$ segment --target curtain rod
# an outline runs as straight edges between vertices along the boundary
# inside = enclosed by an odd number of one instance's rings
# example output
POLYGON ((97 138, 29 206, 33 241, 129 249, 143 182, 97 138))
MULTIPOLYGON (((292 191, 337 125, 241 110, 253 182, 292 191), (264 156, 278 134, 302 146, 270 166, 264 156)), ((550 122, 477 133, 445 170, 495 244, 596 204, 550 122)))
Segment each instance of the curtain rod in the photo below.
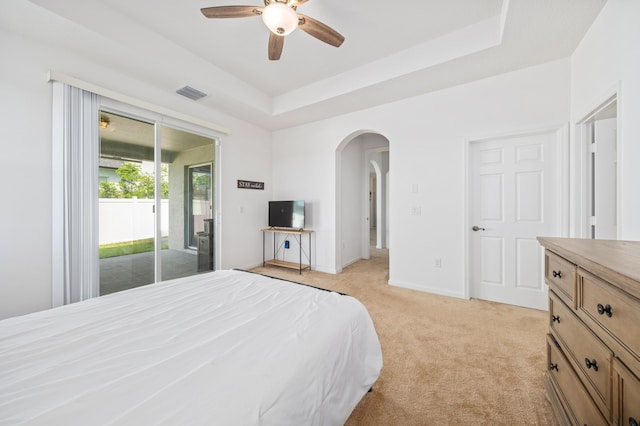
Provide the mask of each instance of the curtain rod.
POLYGON ((231 135, 231 130, 222 126, 182 113, 131 97, 109 89, 90 83, 84 81, 68 75, 50 70, 48 72, 48 82, 56 81, 71 85, 90 92, 141 108, 173 118, 177 119, 209 129, 227 135, 231 135))

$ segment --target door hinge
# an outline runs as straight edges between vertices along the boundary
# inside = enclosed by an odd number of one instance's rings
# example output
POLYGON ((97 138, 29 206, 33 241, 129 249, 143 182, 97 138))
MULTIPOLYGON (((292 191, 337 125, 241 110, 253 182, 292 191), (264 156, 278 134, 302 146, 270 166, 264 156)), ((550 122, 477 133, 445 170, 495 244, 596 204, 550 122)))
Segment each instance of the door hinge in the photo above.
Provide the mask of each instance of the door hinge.
POLYGON ((596 226, 596 218, 595 216, 591 216, 590 218, 589 216, 589 222, 590 226, 596 226))

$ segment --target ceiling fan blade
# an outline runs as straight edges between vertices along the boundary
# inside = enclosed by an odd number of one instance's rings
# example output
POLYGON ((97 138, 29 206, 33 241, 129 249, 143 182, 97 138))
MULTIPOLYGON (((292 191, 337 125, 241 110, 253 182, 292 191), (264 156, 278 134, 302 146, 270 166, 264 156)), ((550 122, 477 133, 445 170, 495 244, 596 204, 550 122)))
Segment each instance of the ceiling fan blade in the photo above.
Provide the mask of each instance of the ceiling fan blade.
POLYGON ((282 52, 284 40, 285 36, 280 36, 270 31, 268 51, 269 60, 279 60, 282 52))
POLYGON ((263 8, 255 6, 219 6, 213 7, 202 8, 201 11, 206 18, 235 18, 257 16, 261 14, 263 8))
POLYGON ((321 22, 302 14, 298 14, 300 21, 299 28, 314 37, 333 46, 338 47, 344 42, 345 38, 336 31, 321 22))

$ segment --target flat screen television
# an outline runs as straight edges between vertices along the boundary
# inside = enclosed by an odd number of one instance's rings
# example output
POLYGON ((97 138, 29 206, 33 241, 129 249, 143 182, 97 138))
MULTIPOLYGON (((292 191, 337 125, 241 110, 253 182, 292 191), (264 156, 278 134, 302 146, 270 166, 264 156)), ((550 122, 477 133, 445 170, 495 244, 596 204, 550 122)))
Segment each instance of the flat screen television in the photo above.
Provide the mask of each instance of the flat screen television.
POLYGON ((268 223, 269 227, 304 229, 305 223, 305 205, 304 200, 298 200, 294 201, 269 201, 269 210, 268 223))

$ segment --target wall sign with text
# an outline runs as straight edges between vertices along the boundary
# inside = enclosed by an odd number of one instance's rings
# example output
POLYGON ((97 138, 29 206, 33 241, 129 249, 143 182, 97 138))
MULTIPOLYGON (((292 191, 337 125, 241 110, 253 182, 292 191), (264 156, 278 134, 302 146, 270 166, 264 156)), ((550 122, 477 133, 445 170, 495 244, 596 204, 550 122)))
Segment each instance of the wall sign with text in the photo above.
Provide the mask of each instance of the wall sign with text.
POLYGON ((264 190, 264 182, 247 181, 243 180, 238 180, 237 182, 237 186, 238 188, 249 189, 253 189, 264 190))

